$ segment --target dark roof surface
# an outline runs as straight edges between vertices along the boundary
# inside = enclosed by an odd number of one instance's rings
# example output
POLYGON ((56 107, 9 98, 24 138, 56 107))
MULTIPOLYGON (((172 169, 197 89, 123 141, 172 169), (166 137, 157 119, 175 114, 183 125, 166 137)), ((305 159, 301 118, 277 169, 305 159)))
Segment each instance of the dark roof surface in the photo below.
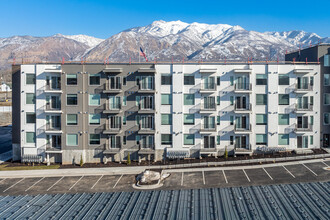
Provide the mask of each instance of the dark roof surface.
POLYGON ((161 191, 145 191, 104 193, 82 194, 69 194, 11 196, 0 197, 0 219, 47 219, 51 218, 58 219, 155 219, 266 219, 330 219, 330 182, 321 182, 317 183, 306 183, 283 185, 257 186, 246 187, 201 189, 183 190, 161 191))

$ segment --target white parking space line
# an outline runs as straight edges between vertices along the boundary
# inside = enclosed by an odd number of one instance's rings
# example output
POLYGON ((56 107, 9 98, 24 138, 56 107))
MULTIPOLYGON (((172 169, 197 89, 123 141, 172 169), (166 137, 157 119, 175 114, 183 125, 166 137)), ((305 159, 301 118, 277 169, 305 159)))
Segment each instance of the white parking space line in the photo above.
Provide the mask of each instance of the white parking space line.
POLYGON ((91 188, 92 190, 102 178, 104 175, 101 175, 101 176, 95 183, 91 188))
POLYGON ((7 179, 8 178, 5 178, 1 180, 0 183, 1 183, 7 179))
POLYGON ((181 185, 182 187, 183 183, 183 180, 184 172, 182 172, 181 185))
POLYGON ((226 171, 222 170, 223 174, 224 177, 227 184, 228 184, 227 178, 226 177, 225 172, 226 171))
POLYGON ((243 168, 243 171, 248 181, 251 182, 247 174, 243 168))
MULTIPOLYGON (((329 167, 329 165, 322 161, 323 164, 327 167, 329 167)), ((1 182, 1 181, 0 180, 0 182, 1 182)))
POLYGON ((48 191, 53 187, 65 177, 63 176, 51 186, 45 191, 48 191))
POLYGON ((202 172, 203 179, 203 183, 205 186, 205 180, 204 169, 202 172))
POLYGON ((273 179, 269 173, 264 169, 266 168, 262 168, 267 175, 268 175, 271 180, 273 180, 273 179))
POLYGON ((81 180, 84 176, 82 176, 70 187, 69 191, 81 180))
POLYGON ((286 167, 282 165, 283 169, 284 168, 294 179, 295 177, 286 167))
POLYGON ((46 177, 43 177, 40 179, 32 185, 25 190, 25 193, 27 191, 37 184, 45 178, 46 177))
POLYGON ((5 192, 19 183, 25 179, 26 178, 22 178, 22 179, 18 181, 14 184, 9 187, 2 192, 5 192))
POLYGON ((317 174, 304 164, 303 163, 301 164, 305 167, 316 176, 319 176, 317 174))
POLYGON ((116 187, 120 180, 123 176, 122 174, 119 179, 117 181, 113 187, 114 189, 116 187))

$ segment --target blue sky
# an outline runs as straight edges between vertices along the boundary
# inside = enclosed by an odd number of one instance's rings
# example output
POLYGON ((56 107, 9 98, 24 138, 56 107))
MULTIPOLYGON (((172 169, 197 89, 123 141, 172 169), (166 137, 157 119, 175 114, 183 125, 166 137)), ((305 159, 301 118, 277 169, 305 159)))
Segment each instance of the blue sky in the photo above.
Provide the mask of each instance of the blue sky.
POLYGON ((163 20, 167 21, 178 20, 190 23, 197 22, 216 24, 220 23, 234 25, 239 25, 248 30, 253 30, 262 32, 267 31, 302 30, 316 33, 323 37, 330 37, 330 0, 307 1, 303 0, 297 1, 283 0, 265 1, 248 0, 244 1, 238 0, 229 0, 225 1, 219 0, 194 1, 174 0, 159 1, 155 0, 150 1, 146 0, 137 1, 125 0, 42 0, 38 1, 34 0, 0 0, 0 37, 7 37, 15 35, 47 36, 59 33, 71 35, 76 34, 84 34, 102 38, 106 38, 128 28, 150 24, 153 20, 163 20))

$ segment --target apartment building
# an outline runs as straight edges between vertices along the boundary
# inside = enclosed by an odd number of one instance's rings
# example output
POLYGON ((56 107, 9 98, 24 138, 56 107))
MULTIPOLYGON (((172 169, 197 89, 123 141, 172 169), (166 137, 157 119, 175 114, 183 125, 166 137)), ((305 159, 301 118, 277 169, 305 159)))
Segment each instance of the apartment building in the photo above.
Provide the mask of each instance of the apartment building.
POLYGON ((225 150, 237 154, 251 154, 255 152, 285 150, 300 148, 320 148, 320 66, 313 64, 218 64, 214 63, 202 64, 195 63, 119 64, 67 64, 30 64, 13 66, 13 145, 14 159, 24 161, 60 162, 64 164, 79 163, 81 159, 85 162, 125 161, 129 155, 132 160, 161 160, 167 158, 194 158, 222 155, 225 150))
POLYGON ((321 117, 320 122, 321 120, 321 130, 320 128, 321 136, 321 147, 330 147, 330 44, 320 44, 311 47, 296 51, 286 54, 285 59, 286 61, 305 62, 320 62, 321 85, 320 89, 321 97, 320 95, 321 101, 321 108, 320 113, 321 117))

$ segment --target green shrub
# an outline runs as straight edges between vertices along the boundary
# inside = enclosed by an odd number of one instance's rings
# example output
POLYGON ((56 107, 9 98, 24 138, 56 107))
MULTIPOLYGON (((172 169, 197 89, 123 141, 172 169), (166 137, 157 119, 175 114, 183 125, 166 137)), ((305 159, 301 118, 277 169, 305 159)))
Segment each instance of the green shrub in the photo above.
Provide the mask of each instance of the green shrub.
POLYGON ((225 159, 228 159, 228 154, 227 147, 225 147, 225 151, 224 156, 225 159))
POLYGON ((127 164, 130 165, 131 163, 130 157, 130 153, 128 151, 127 160, 127 164))
POLYGON ((83 159, 81 154, 80 163, 81 168, 82 167, 84 163, 83 164, 83 159))

